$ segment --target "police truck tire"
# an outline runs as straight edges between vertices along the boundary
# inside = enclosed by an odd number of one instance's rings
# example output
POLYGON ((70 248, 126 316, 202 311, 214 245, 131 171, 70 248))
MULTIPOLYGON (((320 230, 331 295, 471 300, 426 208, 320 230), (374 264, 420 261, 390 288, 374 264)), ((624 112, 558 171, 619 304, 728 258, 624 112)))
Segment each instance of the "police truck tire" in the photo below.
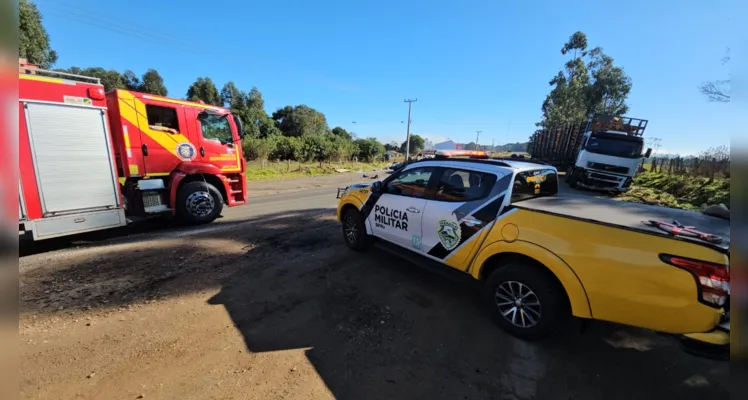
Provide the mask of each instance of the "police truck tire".
POLYGON ((523 340, 532 341, 541 340, 549 337, 567 322, 571 315, 569 303, 563 288, 550 272, 532 264, 514 263, 499 267, 493 271, 486 281, 483 288, 483 300, 493 319, 501 328, 510 334, 523 340))
POLYGON ((367 234, 364 217, 360 211, 353 209, 349 209, 343 214, 342 227, 345 243, 352 249, 356 251, 363 251, 367 249, 371 243, 372 237, 367 234))
POLYGON ((181 221, 190 224, 202 224, 214 221, 221 213, 223 206, 223 197, 216 187, 209 183, 202 181, 193 181, 185 184, 178 190, 176 198, 176 208, 177 214, 181 221))

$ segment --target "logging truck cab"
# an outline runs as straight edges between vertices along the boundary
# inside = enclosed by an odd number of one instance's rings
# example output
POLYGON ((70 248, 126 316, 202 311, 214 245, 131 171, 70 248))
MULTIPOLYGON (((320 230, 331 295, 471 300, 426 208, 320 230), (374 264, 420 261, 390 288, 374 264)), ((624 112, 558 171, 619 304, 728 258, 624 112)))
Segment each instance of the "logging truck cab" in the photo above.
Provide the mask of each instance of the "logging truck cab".
POLYGON ((224 205, 234 206, 246 203, 245 163, 240 142, 242 130, 241 121, 224 108, 119 89, 106 93, 97 78, 34 69, 19 74, 19 230, 32 233, 35 240, 43 239, 122 226, 135 219, 166 214, 188 223, 206 223, 218 218, 224 205))
POLYGON ((584 134, 574 163, 567 172, 566 181, 572 187, 577 187, 618 192, 627 191, 643 159, 649 157, 651 153, 651 148, 642 154, 644 144, 643 135, 648 121, 629 117, 599 116, 590 120, 584 134))

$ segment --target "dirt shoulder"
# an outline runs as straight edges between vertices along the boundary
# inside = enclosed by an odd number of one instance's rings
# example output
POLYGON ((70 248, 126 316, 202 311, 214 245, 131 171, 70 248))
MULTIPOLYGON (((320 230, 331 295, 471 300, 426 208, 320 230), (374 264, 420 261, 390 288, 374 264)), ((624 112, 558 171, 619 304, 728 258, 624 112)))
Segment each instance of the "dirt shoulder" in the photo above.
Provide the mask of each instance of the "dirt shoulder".
POLYGON ((21 259, 20 298, 21 398, 38 399, 191 399, 465 399, 598 399, 725 398, 729 372, 727 363, 708 362, 683 354, 668 337, 606 324, 593 324, 583 336, 576 332, 548 344, 530 344, 506 336, 485 317, 470 290, 387 255, 350 252, 344 245, 332 210, 316 210, 292 217, 265 218, 220 230, 193 233, 161 240, 152 238, 21 259))
POLYGON ((355 183, 367 182, 384 179, 387 175, 384 170, 370 170, 361 172, 353 172, 320 176, 260 181, 247 181, 248 196, 253 197, 296 192, 315 188, 340 187, 346 186, 355 183))

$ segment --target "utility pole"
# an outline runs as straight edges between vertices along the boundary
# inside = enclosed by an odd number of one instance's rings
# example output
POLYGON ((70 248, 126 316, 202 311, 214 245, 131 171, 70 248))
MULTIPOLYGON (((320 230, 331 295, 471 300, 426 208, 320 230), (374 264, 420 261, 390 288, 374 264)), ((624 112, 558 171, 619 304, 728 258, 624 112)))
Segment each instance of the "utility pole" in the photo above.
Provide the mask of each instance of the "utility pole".
POLYGON ((418 99, 405 99, 404 101, 409 104, 408 105, 408 132, 406 136, 405 137, 405 161, 406 165, 408 163, 408 159, 410 156, 410 110, 414 102, 418 101, 418 99))
POLYGON ((408 114, 407 127, 406 146, 406 150, 405 159, 404 161, 407 165, 409 159, 410 151, 410 131, 411 117, 411 113, 412 103, 417 101, 417 97, 416 99, 406 99, 403 101, 408 103, 408 114))
POLYGON ((652 137, 651 139, 652 143, 652 147, 654 147, 654 154, 656 155, 661 145, 661 138, 652 137))
POLYGON ((476 137, 476 149, 474 150, 479 150, 479 135, 483 132, 479 130, 475 132, 477 133, 476 137))

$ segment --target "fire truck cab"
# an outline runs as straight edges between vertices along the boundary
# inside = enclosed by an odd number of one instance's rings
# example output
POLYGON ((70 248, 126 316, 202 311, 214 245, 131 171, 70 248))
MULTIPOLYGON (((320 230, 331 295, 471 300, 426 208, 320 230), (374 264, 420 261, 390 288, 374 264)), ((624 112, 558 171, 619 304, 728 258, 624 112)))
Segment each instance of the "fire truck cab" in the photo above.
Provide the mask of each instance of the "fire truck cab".
POLYGON ((35 240, 43 239, 122 226, 139 218, 167 214, 191 224, 211 222, 219 216, 224 205, 234 206, 246 203, 245 163, 241 146, 242 124, 240 119, 221 107, 123 90, 105 91, 97 78, 34 69, 22 71, 19 76, 19 231, 31 232, 35 240))

